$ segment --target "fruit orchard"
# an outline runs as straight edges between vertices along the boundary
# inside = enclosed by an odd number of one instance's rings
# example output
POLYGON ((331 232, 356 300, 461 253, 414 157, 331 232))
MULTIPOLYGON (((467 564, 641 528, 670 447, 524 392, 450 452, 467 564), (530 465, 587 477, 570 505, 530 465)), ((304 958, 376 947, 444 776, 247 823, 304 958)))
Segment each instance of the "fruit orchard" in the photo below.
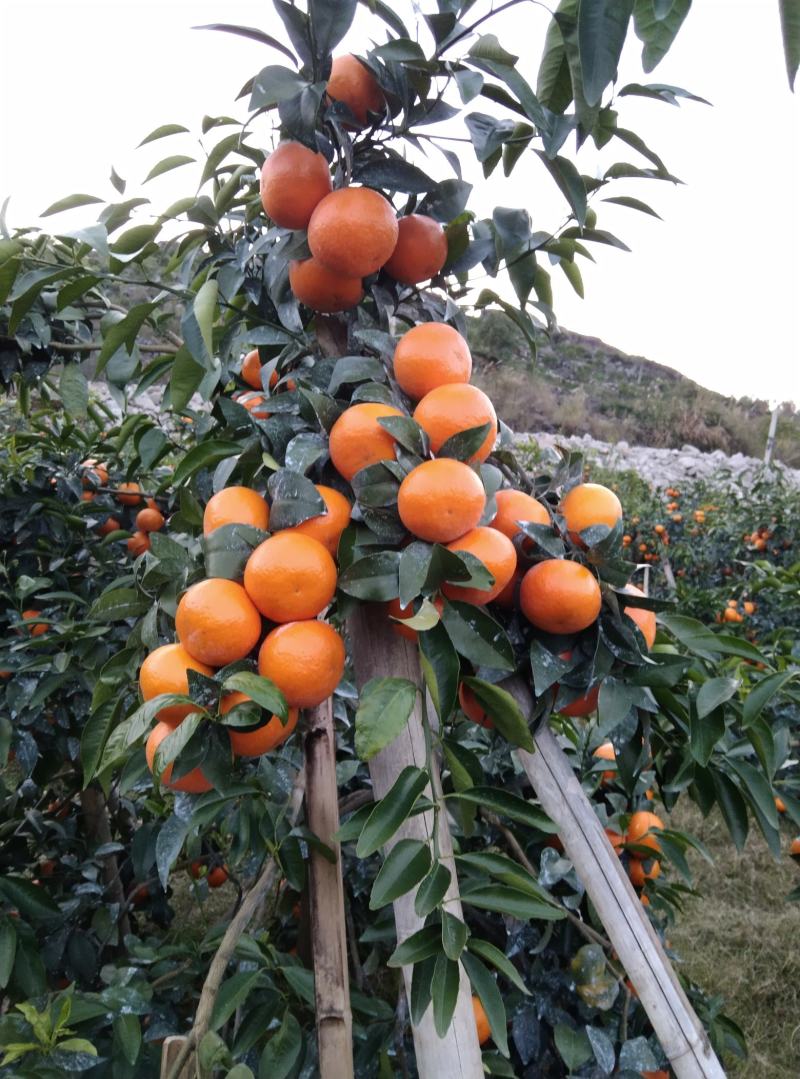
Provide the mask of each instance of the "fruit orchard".
MULTIPOLYGON (((428 1076, 437 1042, 465 1048, 450 1075, 695 1075, 656 1036, 657 1015, 622 964, 619 929, 600 918, 588 866, 574 861, 525 764, 549 732, 608 852, 635 888, 635 916, 661 950, 692 889, 688 852, 704 850, 668 818, 681 796, 724 818, 736 846, 756 826, 775 853, 796 853, 799 818, 796 500, 768 485, 722 507, 717 492, 649 492, 637 480, 585 474, 586 461, 567 450, 530 468, 488 396, 472 384, 464 309, 500 309, 523 331, 532 351, 555 324, 552 270, 580 291, 580 260, 620 240, 600 226, 604 200, 645 213, 629 182, 675 180, 641 136, 620 125, 628 96, 673 105, 694 95, 661 83, 616 84, 617 63, 628 32, 642 43, 644 73, 653 70, 678 33, 689 4, 561 2, 544 37, 534 86, 492 31, 491 12, 447 1, 409 28, 388 4, 275 1, 275 32, 217 25, 261 42, 268 64, 245 85, 249 119, 203 118, 204 161, 172 153, 147 178, 198 164, 199 189, 156 215, 114 172, 115 202, 77 194, 50 206, 51 214, 104 202, 96 223, 53 235, 27 228, 0 238, 0 374, 4 387, 0 729, 3 875, 0 879, 1 1076, 309 1076, 428 1076), (453 142, 477 159, 485 177, 530 168, 531 184, 556 183, 567 220, 554 231, 520 207, 477 218, 453 142), (618 148, 625 156, 594 178, 576 167, 579 148, 618 148), (386 40, 356 57, 341 44, 356 17, 386 40), (94 400, 83 365, 89 357, 119 408, 94 400), (138 393, 164 391, 158 418, 136 409, 138 393)), ((744 1036, 718 1000, 684 978, 680 990, 703 1027, 708 1059, 745 1054, 744 1036)), ((186 130, 168 122, 142 141, 179 140, 186 130)), ((787 26, 790 79, 797 42, 787 26)))

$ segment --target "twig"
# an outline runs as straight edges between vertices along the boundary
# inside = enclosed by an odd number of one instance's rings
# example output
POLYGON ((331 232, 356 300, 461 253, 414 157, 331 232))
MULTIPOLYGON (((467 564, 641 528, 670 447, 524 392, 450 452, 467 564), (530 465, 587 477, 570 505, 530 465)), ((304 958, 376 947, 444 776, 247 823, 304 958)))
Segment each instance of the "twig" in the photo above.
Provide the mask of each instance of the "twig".
POLYGON ((345 897, 345 913, 347 941, 355 980, 357 988, 363 992, 366 985, 366 978, 360 958, 358 947, 356 928, 353 917, 351 904, 348 897, 345 897))
MULTIPOLYGON (((103 343, 81 344, 72 344, 56 342, 51 342, 49 347, 56 351, 62 352, 85 353, 96 351, 100 351, 103 347, 103 343)), ((177 353, 179 346, 150 344, 139 344, 138 347, 141 352, 165 354, 173 354, 177 353)))
MULTIPOLYGON (((173 1063, 166 1079, 178 1079, 184 1065, 193 1051, 199 1046, 208 1030, 215 1002, 229 963, 239 941, 264 897, 272 888, 277 872, 276 863, 272 860, 245 897, 241 906, 230 922, 211 963, 200 996, 193 1026, 178 1056, 173 1063)), ((305 788, 305 772, 301 769, 298 773, 293 786, 287 811, 288 820, 293 824, 299 815, 305 788)))
POLYGON ((374 793, 370 790, 364 789, 355 791, 341 799, 339 802, 339 816, 343 817, 348 814, 355 811, 374 800, 374 793))

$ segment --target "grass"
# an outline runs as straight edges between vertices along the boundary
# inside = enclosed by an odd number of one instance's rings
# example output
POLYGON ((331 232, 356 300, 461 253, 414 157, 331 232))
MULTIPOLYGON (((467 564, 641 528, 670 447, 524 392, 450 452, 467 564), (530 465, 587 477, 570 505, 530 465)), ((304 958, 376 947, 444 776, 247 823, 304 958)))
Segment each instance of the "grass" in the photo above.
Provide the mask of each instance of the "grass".
POLYGON ((689 901, 685 914, 669 932, 670 942, 683 960, 682 969, 710 994, 720 994, 725 1000, 724 1011, 742 1027, 748 1040, 749 1060, 728 1062, 728 1075, 742 1079, 796 1079, 800 1073, 800 903, 786 903, 785 895, 800 882, 800 869, 787 857, 776 864, 760 834, 751 834, 741 855, 736 853, 721 818, 715 812, 705 821, 694 806, 679 804, 671 823, 701 839, 715 859, 712 866, 697 856, 694 860, 695 885, 702 898, 689 901))

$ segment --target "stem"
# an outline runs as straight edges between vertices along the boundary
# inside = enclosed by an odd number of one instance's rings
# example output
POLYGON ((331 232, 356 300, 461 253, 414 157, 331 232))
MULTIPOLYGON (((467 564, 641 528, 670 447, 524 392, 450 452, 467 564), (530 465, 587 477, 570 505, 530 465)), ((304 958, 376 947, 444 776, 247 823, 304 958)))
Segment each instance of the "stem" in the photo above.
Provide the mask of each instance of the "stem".
MULTIPOLYGON (((87 835, 96 847, 113 842, 106 800, 101 789, 93 785, 80 792, 80 798, 87 835)), ((120 934, 123 939, 130 933, 131 929, 124 890, 120 878, 116 854, 109 854, 101 858, 102 873, 106 889, 113 901, 119 905, 120 909, 118 924, 120 934)))
MULTIPOLYGON (((87 353, 96 351, 100 351, 103 347, 103 343, 93 344, 72 344, 57 342, 51 342, 50 347, 54 350, 59 352, 80 353, 87 353)), ((179 346, 150 344, 139 344, 138 347, 141 352, 150 353, 173 354, 177 353, 179 346)))

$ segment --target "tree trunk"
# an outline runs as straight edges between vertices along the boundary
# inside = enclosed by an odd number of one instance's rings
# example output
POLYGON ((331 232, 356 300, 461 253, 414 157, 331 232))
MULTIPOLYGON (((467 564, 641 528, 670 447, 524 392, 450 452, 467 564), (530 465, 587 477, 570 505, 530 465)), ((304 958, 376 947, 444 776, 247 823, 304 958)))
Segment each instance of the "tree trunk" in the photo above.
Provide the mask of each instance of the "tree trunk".
POLYGON ((316 1025, 321 1079, 353 1079, 352 1018, 350 1009, 345 918, 340 846, 334 838, 339 826, 335 739, 331 698, 309 713, 309 725, 305 740, 306 796, 306 815, 309 828, 322 842, 335 851, 335 861, 331 862, 316 847, 310 849, 310 897, 311 931, 315 978, 316 1025))
MULTIPOLYGON (((86 832, 92 847, 99 847, 113 841, 105 796, 100 787, 93 784, 80 792, 80 798, 86 832)), ((112 853, 101 857, 102 874, 108 895, 112 901, 120 906, 118 925, 120 939, 119 944, 123 946, 124 937, 130 933, 130 922, 126 907, 125 893, 120 876, 116 855, 112 853)))
MULTIPOLYGON (((458 999, 452 1022, 444 1038, 440 1039, 435 1030, 430 1006, 419 1025, 412 1026, 419 1079, 481 1079, 483 1072, 468 978, 462 968, 458 999)), ((381 609, 361 606, 347 621, 356 680, 360 693, 371 678, 393 676, 404 677, 423 688, 417 649, 395 633, 381 609)), ((427 763, 421 704, 416 704, 404 731, 369 763, 375 798, 384 797, 403 769, 408 766, 425 768, 430 764, 434 791, 439 787, 438 767, 434 759, 427 763)), ((439 858, 451 871, 451 883, 444 901, 449 912, 460 918, 462 914, 451 839, 446 816, 443 811, 439 816, 439 858)), ((414 910, 415 889, 393 903, 398 944, 421 928, 425 923, 414 910)), ((434 829, 434 814, 426 811, 409 818, 386 846, 387 853, 401 838, 411 838, 431 843, 434 829)), ((403 969, 407 995, 410 995, 412 968, 403 969)), ((424 794, 430 798, 436 796, 429 787, 424 794)))
MULTIPOLYGON (((677 979, 651 923, 570 764, 549 727, 544 725, 534 737, 536 753, 518 752, 519 759, 546 813, 558 827, 558 834, 602 922, 608 936, 634 986, 665 1053, 678 1079, 724 1079, 725 1074, 705 1033, 677 979)), ((513 678, 504 683, 527 716, 531 713, 533 703, 529 689, 520 678, 513 678)))

